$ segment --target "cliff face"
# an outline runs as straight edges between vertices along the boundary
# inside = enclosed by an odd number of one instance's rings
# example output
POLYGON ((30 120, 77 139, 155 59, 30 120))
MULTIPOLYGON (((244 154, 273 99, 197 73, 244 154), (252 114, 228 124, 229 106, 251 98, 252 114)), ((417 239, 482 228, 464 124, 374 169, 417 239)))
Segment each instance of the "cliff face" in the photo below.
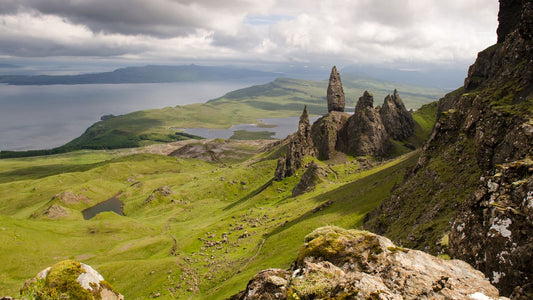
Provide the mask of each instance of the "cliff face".
POLYGON ((448 251, 447 242, 449 237, 449 252, 452 256, 465 260, 480 269, 506 294, 511 294, 516 287, 515 295, 531 293, 533 274, 530 245, 533 225, 529 208, 531 172, 528 161, 533 154, 533 69, 533 2, 500 1, 500 12, 499 43, 479 53, 477 60, 470 68, 463 88, 449 94, 439 101, 439 116, 430 139, 423 148, 418 163, 405 180, 378 209, 367 216, 364 227, 376 232, 387 235, 403 245, 426 250, 435 253, 448 251), (522 15, 519 22, 511 18, 518 4, 522 15))
POLYGON ((260 272, 249 281, 246 290, 230 298, 234 300, 261 299, 499 299, 499 291, 486 280, 481 272, 475 270, 467 264, 458 260, 443 260, 432 256, 424 252, 397 247, 389 239, 366 232, 344 229, 336 227, 324 227, 316 230, 305 237, 305 245, 301 249, 293 268, 289 270, 271 269, 260 272))

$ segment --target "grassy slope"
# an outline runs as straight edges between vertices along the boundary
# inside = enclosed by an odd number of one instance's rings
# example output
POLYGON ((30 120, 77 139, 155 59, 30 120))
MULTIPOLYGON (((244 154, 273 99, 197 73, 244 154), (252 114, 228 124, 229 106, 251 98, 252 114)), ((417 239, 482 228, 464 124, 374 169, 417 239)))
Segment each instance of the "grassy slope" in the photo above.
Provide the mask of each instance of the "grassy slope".
POLYGON ((159 291, 162 299, 187 297, 218 299, 243 289, 248 279, 258 270, 268 267, 286 267, 293 261, 304 236, 315 228, 324 225, 337 225, 349 228, 360 227, 362 217, 387 197, 392 186, 401 180, 405 168, 415 162, 416 156, 412 153, 367 171, 360 171, 356 160, 349 159, 348 163, 332 166, 338 178, 333 175, 313 192, 291 199, 291 189, 299 178, 291 177, 281 182, 270 182, 277 161, 268 153, 244 162, 225 165, 213 164, 191 159, 181 159, 149 154, 126 155, 124 151, 85 151, 39 158, 9 159, 0 161, 0 242, 0 256, 4 262, 0 266, 0 292, 16 296, 23 282, 54 262, 68 258, 78 259, 98 269, 106 279, 129 299, 144 299, 159 291), (119 193, 125 204, 125 217, 106 212, 89 221, 82 220, 80 210, 119 193), (67 218, 51 220, 37 215, 51 204, 61 205, 71 213, 67 218), (65 190, 90 197, 90 203, 62 203, 51 198, 65 190), (143 204, 154 189, 165 185, 170 186, 174 193, 170 196, 156 195, 150 203, 143 204), (228 243, 210 244, 223 240, 223 233, 227 234, 228 243))
MULTIPOLYGON (((326 109, 325 91, 327 87, 327 81, 316 81, 282 78, 268 84, 255 86, 231 92, 220 98, 201 104, 195 104, 150 110, 139 111, 96 123, 89 128, 83 135, 65 145, 65 149, 76 149, 85 148, 92 149, 134 147, 157 142, 168 142, 185 138, 169 128, 194 128, 198 127, 215 128, 229 128, 232 124, 249 123, 257 123, 257 118, 270 118, 294 116, 299 116, 305 104, 312 114, 324 114, 326 109)), ((399 84, 356 78, 348 78, 343 81, 347 100, 347 110, 352 111, 358 98, 363 94, 364 89, 369 89, 374 93, 376 105, 380 105, 385 96, 397 88, 402 96, 408 108, 417 108, 424 104, 437 100, 444 92, 440 90, 416 87, 399 84)))

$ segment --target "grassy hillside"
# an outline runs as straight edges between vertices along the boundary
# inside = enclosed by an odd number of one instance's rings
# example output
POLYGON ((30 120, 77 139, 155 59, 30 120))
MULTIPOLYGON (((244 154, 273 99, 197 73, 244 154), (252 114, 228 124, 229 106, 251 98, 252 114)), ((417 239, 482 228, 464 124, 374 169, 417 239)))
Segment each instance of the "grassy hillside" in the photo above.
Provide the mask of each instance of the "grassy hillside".
POLYGON ((287 267, 293 261, 305 235, 319 226, 332 225, 354 228, 361 226, 363 216, 387 197, 392 186, 401 180, 404 170, 416 162, 416 155, 411 153, 383 163, 369 161, 365 159, 348 157, 345 163, 316 162, 330 171, 328 178, 312 192, 295 198, 291 197, 291 189, 299 179, 299 174, 276 183, 271 181, 276 163, 276 148, 246 160, 209 163, 195 159, 185 159, 145 153, 131 154, 132 150, 96 151, 81 151, 45 157, 0 160, 0 256, 4 260, 0 267, 0 292, 16 296, 24 281, 49 265, 67 258, 79 260, 93 266, 128 299, 146 299, 157 293, 164 299, 220 299, 243 289, 248 279, 258 270, 268 267, 287 267), (110 212, 102 213, 90 220, 83 220, 81 210, 116 195, 124 204, 125 217, 110 212), (165 186, 171 189, 171 194, 160 192, 165 186))
MULTIPOLYGON (((257 123, 257 118, 272 118, 294 116, 300 115, 305 104, 312 115, 321 115, 327 113, 326 98, 327 81, 316 81, 281 78, 267 84, 255 86, 231 92, 220 98, 212 100, 206 103, 139 111, 95 123, 79 137, 59 148, 41 151, 14 152, 6 151, 0 152, 0 157, 11 157, 62 153, 79 149, 110 149, 136 147, 156 143, 162 143, 188 139, 196 137, 176 131, 176 128, 229 128, 232 124, 257 123)), ((353 111, 356 102, 366 89, 371 90, 375 95, 376 106, 381 104, 385 96, 397 88, 405 103, 408 108, 418 108, 424 104, 437 100, 445 92, 436 89, 422 88, 387 82, 348 77, 343 81, 347 102, 347 111, 353 111)), ((265 133, 246 133, 240 132, 234 137, 245 139, 264 137, 265 133)))

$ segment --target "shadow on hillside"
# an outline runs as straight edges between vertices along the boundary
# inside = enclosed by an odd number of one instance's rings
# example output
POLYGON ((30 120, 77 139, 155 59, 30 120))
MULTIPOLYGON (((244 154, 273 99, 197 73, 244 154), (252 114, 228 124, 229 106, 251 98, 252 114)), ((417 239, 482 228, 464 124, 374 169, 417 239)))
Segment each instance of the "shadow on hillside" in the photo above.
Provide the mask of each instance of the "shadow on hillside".
POLYGON ((242 198, 230 204, 223 209, 225 211, 229 210, 242 203, 254 197, 259 194, 271 185, 273 181, 273 179, 268 180, 265 184, 251 192, 242 198))
POLYGON ((396 165, 342 186, 336 189, 315 197, 311 199, 319 205, 312 209, 305 212, 298 217, 272 230, 266 237, 271 237, 300 223, 315 218, 323 217, 325 215, 331 215, 331 218, 322 218, 326 221, 333 224, 337 218, 350 214, 354 215, 354 223, 350 227, 358 227, 362 225, 362 218, 368 213, 378 206, 389 196, 390 192, 394 185, 400 183, 407 167, 415 163, 417 155, 405 161, 396 165))
POLYGON ((82 172, 87 171, 102 165, 103 162, 96 163, 83 165, 69 164, 58 164, 39 166, 34 166, 0 173, 0 183, 14 182, 15 181, 32 179, 33 180, 55 175, 60 174, 75 172, 82 172))

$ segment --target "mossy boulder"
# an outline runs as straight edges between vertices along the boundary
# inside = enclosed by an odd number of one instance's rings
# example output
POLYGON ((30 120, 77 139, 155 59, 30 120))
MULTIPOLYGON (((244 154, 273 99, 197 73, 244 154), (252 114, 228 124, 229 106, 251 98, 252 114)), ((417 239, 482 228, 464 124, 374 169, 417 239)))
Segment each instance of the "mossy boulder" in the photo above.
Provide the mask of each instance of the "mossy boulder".
POLYGON ((43 270, 33 279, 27 281, 21 291, 21 296, 25 299, 68 299, 91 300, 122 300, 125 298, 113 288, 98 272, 88 265, 78 262, 70 260, 65 260, 43 270))
POLYGON ((317 229, 305 237, 305 242, 292 269, 288 270, 271 269, 260 272, 248 283, 247 289, 231 298, 232 300, 261 299, 473 299, 499 299, 498 290, 485 279, 483 274, 464 262, 456 260, 443 260, 420 251, 401 248, 394 245, 389 239, 366 231, 348 230, 332 226, 317 229))

